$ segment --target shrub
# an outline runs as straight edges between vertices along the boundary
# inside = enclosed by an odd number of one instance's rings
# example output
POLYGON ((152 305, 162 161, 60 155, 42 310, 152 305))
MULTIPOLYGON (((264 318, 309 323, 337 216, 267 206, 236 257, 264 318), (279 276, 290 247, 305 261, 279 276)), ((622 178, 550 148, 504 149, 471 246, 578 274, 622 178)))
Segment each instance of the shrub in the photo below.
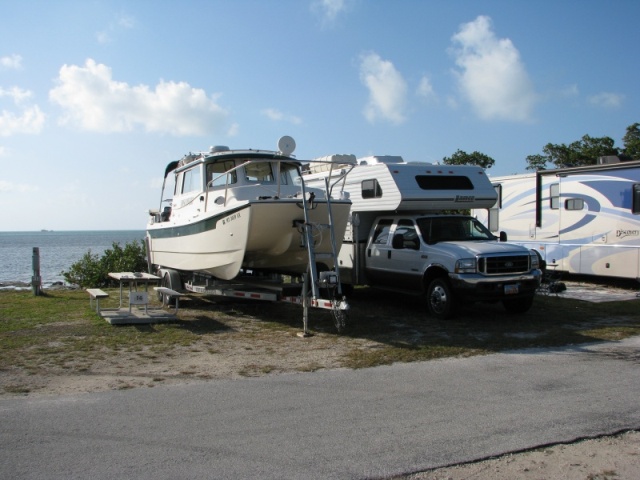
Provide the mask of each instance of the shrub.
POLYGON ((88 251, 79 261, 72 264, 69 270, 61 272, 66 282, 77 285, 83 288, 92 287, 102 288, 118 283, 108 276, 108 272, 141 272, 147 270, 146 249, 144 241, 126 243, 123 249, 117 241, 112 244, 112 248, 105 251, 101 257, 88 251))

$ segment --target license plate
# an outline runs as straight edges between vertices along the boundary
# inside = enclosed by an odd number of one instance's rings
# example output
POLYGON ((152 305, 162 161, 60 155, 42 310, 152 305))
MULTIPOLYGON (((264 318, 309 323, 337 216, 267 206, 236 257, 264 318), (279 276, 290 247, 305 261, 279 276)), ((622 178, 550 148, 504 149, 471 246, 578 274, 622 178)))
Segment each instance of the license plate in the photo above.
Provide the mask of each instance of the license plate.
POLYGON ((505 285, 504 287, 504 291, 505 295, 510 295, 517 294, 519 291, 518 285, 505 285))

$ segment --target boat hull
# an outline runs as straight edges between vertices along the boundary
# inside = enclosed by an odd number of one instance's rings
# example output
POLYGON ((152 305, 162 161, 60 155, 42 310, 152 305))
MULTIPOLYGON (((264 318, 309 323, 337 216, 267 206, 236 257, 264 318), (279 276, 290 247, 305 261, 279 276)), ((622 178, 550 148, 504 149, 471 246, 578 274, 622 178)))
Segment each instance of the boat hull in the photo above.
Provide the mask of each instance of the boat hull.
MULTIPOLYGON (((280 199, 277 200, 250 202, 232 209, 195 218, 182 225, 166 222, 149 225, 147 232, 150 260, 153 265, 182 271, 203 272, 224 280, 234 279, 243 268, 293 274, 305 272, 308 264, 308 252, 301 241, 302 224, 304 220, 304 212, 299 201, 280 199)), ((308 210, 316 254, 331 253, 332 249, 330 229, 323 227, 329 223, 326 201, 314 202, 314 208, 308 210)), ((351 202, 333 201, 331 207, 336 240, 341 239, 344 234, 351 202)), ((330 268, 334 267, 332 261, 322 258, 318 263, 324 263, 330 268)))

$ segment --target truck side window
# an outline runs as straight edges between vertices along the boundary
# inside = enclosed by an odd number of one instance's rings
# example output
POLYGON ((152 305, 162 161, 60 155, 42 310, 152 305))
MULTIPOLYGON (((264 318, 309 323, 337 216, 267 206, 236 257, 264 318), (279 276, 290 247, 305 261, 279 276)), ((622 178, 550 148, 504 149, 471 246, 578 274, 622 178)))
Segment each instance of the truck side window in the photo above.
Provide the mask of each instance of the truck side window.
POLYGON ((418 250, 420 245, 419 238, 412 220, 403 219, 398 222, 398 226, 394 233, 393 247, 397 249, 411 249, 418 250))
POLYGON ((390 228, 392 223, 392 219, 383 219, 377 224, 373 237, 373 244, 387 244, 388 241, 390 228))

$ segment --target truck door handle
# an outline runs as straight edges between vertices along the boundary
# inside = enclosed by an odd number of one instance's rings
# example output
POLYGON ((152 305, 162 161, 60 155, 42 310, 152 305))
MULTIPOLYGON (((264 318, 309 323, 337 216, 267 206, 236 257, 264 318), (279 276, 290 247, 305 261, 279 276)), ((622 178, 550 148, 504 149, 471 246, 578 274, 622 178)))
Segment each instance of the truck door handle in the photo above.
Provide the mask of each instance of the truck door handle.
POLYGON ((387 258, 390 259, 391 259, 391 250, 388 250, 387 254, 387 258))

